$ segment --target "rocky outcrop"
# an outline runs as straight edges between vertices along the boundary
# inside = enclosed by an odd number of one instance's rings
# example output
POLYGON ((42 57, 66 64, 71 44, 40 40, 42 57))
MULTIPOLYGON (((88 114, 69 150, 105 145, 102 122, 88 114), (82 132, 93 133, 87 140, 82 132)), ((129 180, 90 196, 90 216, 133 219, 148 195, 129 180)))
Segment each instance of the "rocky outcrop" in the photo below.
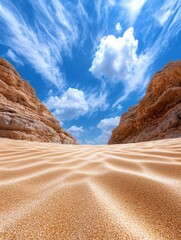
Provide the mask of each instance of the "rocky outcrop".
POLYGON ((0 137, 22 140, 36 141, 43 142, 53 142, 65 144, 77 144, 76 140, 68 133, 63 130, 59 124, 59 123, 43 104, 37 98, 34 90, 27 82, 22 79, 13 66, 4 59, 0 58, 0 137))
POLYGON ((165 68, 154 75, 147 89, 146 94, 142 100, 136 106, 132 107, 125 113, 122 116, 118 127, 113 130, 112 135, 109 141, 109 144, 128 143, 142 142, 145 141, 181 137, 181 61, 175 63, 172 62, 165 66, 165 68))

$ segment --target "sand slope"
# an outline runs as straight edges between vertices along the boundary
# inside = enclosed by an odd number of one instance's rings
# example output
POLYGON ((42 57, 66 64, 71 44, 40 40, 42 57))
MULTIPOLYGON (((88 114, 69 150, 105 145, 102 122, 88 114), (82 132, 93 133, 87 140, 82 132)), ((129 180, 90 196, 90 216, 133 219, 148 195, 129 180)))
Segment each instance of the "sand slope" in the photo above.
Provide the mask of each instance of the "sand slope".
POLYGON ((0 139, 0 239, 12 240, 47 239, 57 240, 92 239, 122 239, 174 240, 181 239, 181 139, 175 139, 133 144, 102 146, 78 146, 37 143, 4 139, 0 139))

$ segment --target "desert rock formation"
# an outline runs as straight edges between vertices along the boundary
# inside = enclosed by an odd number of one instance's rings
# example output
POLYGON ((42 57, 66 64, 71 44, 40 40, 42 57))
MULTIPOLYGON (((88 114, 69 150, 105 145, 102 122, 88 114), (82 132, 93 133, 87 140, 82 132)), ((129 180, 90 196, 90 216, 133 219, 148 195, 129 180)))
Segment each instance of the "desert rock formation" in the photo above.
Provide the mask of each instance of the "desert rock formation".
POLYGON ((4 59, 0 58, 0 137, 7 138, 22 140, 36 141, 43 142, 53 142, 65 144, 77 144, 76 140, 68 133, 63 130, 59 124, 59 123, 46 107, 42 104, 36 96, 34 89, 24 80, 20 76, 14 67, 4 59))
POLYGON ((118 127, 113 130, 112 135, 109 141, 109 144, 127 143, 142 142, 152 140, 181 137, 181 61, 175 62, 171 62, 164 67, 162 71, 157 72, 153 77, 147 89, 146 94, 142 100, 136 106, 132 107, 125 113, 122 116, 118 127))

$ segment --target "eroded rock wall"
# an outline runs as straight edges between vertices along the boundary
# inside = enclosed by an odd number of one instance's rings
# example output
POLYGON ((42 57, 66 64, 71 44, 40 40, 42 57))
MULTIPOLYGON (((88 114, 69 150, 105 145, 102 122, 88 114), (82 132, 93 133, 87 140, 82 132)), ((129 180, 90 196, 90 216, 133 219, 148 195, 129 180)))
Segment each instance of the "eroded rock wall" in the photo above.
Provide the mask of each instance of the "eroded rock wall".
POLYGON ((109 141, 109 144, 128 143, 140 142, 152 140, 181 137, 181 61, 175 62, 171 62, 165 66, 163 70, 155 74, 152 79, 147 89, 146 94, 139 104, 131 108, 125 113, 122 116, 118 127, 113 130, 112 135, 109 141))
POLYGON ((65 144, 77 144, 76 140, 68 133, 63 130, 59 123, 51 113, 44 105, 36 96, 34 89, 29 85, 29 83, 22 79, 14 67, 8 62, 0 57, 0 137, 22 140, 36 141, 45 142, 53 142, 65 144))

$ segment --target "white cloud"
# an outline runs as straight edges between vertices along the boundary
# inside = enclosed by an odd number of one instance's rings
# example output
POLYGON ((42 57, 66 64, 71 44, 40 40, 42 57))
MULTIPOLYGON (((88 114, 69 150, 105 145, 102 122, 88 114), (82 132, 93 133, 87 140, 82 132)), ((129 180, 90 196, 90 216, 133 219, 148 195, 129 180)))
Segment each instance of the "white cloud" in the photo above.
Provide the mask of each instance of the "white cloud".
POLYGON ((124 33, 123 37, 120 37, 116 38, 115 36, 111 35, 102 38, 100 43, 99 45, 91 66, 90 71, 94 76, 100 79, 110 79, 115 82, 121 81, 127 79, 129 75, 133 70, 136 62, 138 61, 138 57, 136 53, 138 46, 138 40, 135 39, 133 33, 133 28, 131 27, 124 33))
POLYGON ((97 126, 101 131, 101 133, 99 137, 97 138, 97 142, 100 144, 107 144, 109 140, 113 129, 118 126, 120 120, 120 116, 115 116, 117 117, 110 118, 106 118, 101 120, 97 126))
POLYGON ((94 90, 94 92, 91 92, 87 93, 87 100, 89 107, 90 114, 95 113, 96 110, 100 110, 103 111, 108 110, 106 109, 110 106, 109 105, 106 100, 107 100, 107 92, 103 91, 105 92, 98 90, 94 90))
POLYGON ((96 90, 92 91, 87 91, 85 94, 85 92, 81 90, 73 88, 69 88, 60 96, 52 96, 53 92, 50 90, 48 94, 48 98, 46 99, 44 103, 47 107, 48 109, 52 111, 55 116, 56 117, 61 121, 68 121, 73 119, 77 119, 82 116, 86 114, 92 115, 94 113, 99 110, 104 111, 110 106, 106 103, 107 93, 103 93, 102 90, 99 94, 96 90))
POLYGON ((172 0, 174 1, 166 1, 155 15, 156 18, 162 27, 164 25, 173 13, 176 7, 176 0, 172 0))
MULTIPOLYGON (((116 0, 94 0, 95 9, 97 16, 97 24, 99 24, 99 33, 102 34, 107 28, 108 19, 111 8, 114 8, 112 7, 116 6, 116 0)), ((95 22, 95 19, 94 20, 95 22)))
POLYGON ((161 15, 160 14, 160 18, 159 16, 158 19, 160 23, 161 26, 163 26, 170 16, 172 12, 171 11, 169 8, 168 10, 161 15))
POLYGON ((82 47, 87 37, 88 35, 89 37, 89 29, 90 19, 88 13, 85 8, 82 0, 78 0, 78 2, 75 10, 78 16, 77 17, 80 21, 79 29, 81 26, 81 31, 79 33, 80 36, 79 41, 80 39, 79 43, 79 47, 82 47))
POLYGON ((145 89, 147 85, 150 80, 150 76, 146 74, 148 67, 152 64, 153 58, 150 52, 147 53, 143 55, 140 55, 138 60, 134 67, 134 70, 130 73, 128 77, 128 81, 126 85, 125 86, 123 93, 117 100, 113 105, 113 107, 117 106, 118 105, 126 99, 132 92, 137 91, 137 95, 138 94, 142 93, 145 89))
POLYGON ((119 33, 123 32, 122 31, 122 28, 120 23, 118 22, 115 27, 116 31, 119 33))
POLYGON ((131 27, 125 31, 122 37, 115 38, 112 34, 102 38, 100 43, 97 49, 97 51, 93 60, 91 68, 89 70, 95 77, 99 79, 103 82, 107 84, 113 83, 117 83, 121 82, 123 85, 123 90, 124 92, 120 99, 116 102, 114 106, 118 104, 122 101, 133 91, 140 87, 140 91, 144 87, 147 82, 145 81, 144 76, 148 66, 150 58, 148 54, 144 54, 140 55, 137 54, 138 46, 138 40, 134 36, 134 31, 133 27, 131 27))
MULTIPOLYGON (((152 61, 149 63, 151 64, 157 60, 161 56, 165 56, 166 50, 170 48, 170 42, 177 39, 179 35, 180 31, 181 8, 181 2, 179 1, 174 0, 172 1, 164 1, 161 7, 156 10, 154 16, 159 23, 162 27, 162 31, 160 31, 156 39, 149 50, 150 57, 152 61)), ((146 34, 146 38, 149 39, 150 35, 151 33, 152 35, 152 28, 150 28, 150 29, 146 34)))
POLYGON ((89 109, 88 104, 85 98, 84 92, 80 90, 72 88, 68 88, 68 89, 61 97, 55 96, 51 96, 45 101, 45 105, 51 110, 52 110, 54 115, 61 121, 66 121, 79 118, 81 116, 85 115, 88 111, 89 109))
POLYGON ((131 23, 129 24, 134 24, 134 23, 139 15, 143 7, 147 0, 121 0, 121 6, 125 9, 126 13, 129 16, 127 17, 129 22, 131 23))
POLYGON ((123 107, 119 104, 117 107, 118 110, 122 110, 123 107))
POLYGON ((116 0, 108 0, 108 5, 113 6, 117 5, 116 4, 116 0))
POLYGON ((1 38, 0 42, 12 48, 13 52, 26 59, 37 72, 41 74, 43 78, 51 82, 60 88, 64 86, 64 75, 60 69, 61 59, 61 54, 63 51, 70 55, 71 48, 78 37, 77 27, 72 15, 71 17, 69 11, 64 7, 62 3, 57 0, 51 2, 47 5, 45 1, 39 0, 36 1, 30 0, 29 1, 34 11, 34 22, 33 26, 28 25, 27 16, 23 12, 18 10, 18 4, 13 6, 13 3, 0 3, 0 23, 4 26, 2 29, 4 38, 1 38))
POLYGON ((117 116, 115 117, 102 119, 97 126, 97 127, 103 131, 108 131, 113 130, 114 127, 118 125, 120 118, 120 116, 117 116))
POLYGON ((71 133, 73 137, 78 138, 84 131, 84 130, 82 126, 78 127, 76 126, 72 126, 68 129, 66 130, 71 133))
POLYGON ((95 7, 95 9, 97 14, 97 18, 98 22, 102 19, 102 15, 101 17, 102 13, 104 16, 105 12, 105 7, 106 9, 109 4, 109 2, 102 0, 96 0, 94 1, 95 7))
POLYGON ((10 49, 9 48, 6 54, 6 57, 10 58, 13 62, 18 63, 16 64, 24 65, 20 58, 17 57, 14 52, 10 49))

